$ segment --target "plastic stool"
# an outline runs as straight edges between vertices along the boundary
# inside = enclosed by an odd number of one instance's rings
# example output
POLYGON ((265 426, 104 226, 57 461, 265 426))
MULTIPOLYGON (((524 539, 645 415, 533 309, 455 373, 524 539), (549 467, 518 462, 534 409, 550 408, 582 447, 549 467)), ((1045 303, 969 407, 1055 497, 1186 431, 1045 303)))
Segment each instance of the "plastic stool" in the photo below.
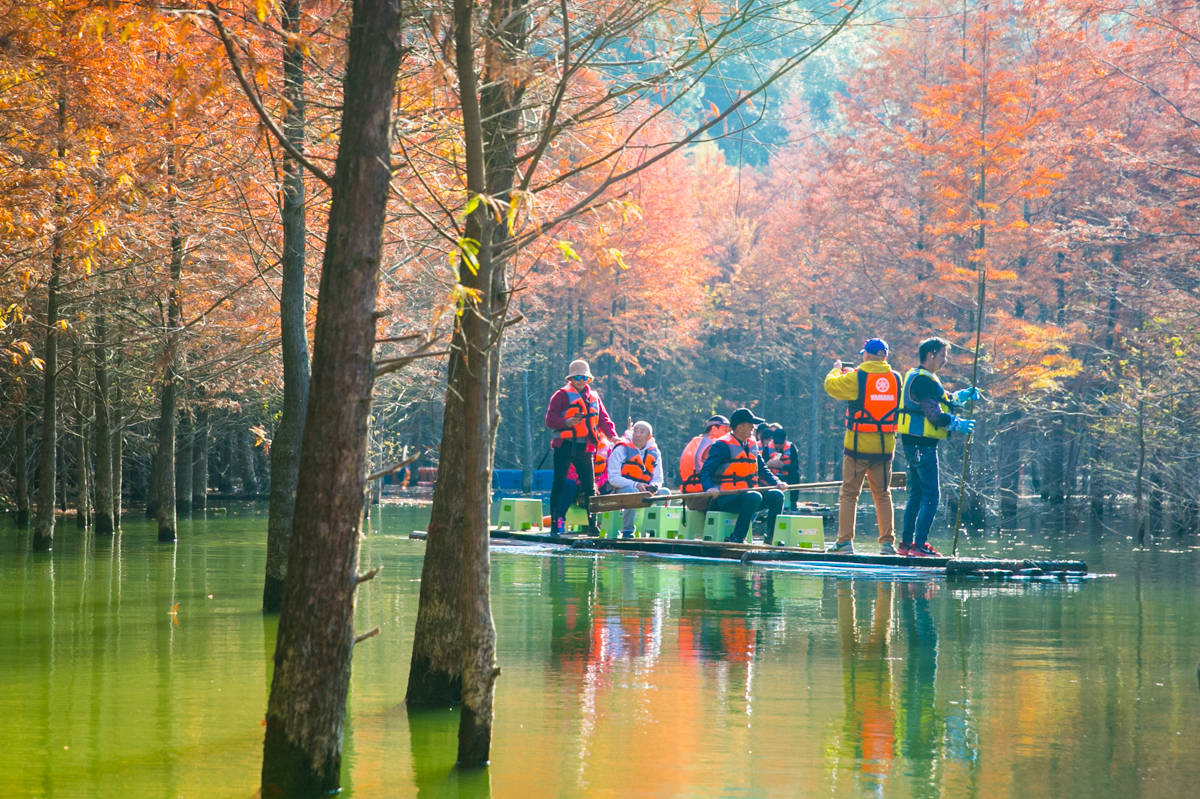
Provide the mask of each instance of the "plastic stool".
POLYGON ((638 527, 638 531, 649 537, 666 538, 679 538, 682 524, 682 509, 658 506, 652 506, 642 510, 642 519, 638 527))
POLYGON ((714 511, 708 511, 705 516, 704 524, 703 539, 718 542, 723 542, 731 535, 736 525, 738 514, 734 514, 714 511))
POLYGON ((499 505, 497 527, 516 531, 522 531, 541 526, 542 520, 542 503, 540 499, 526 498, 502 498, 497 501, 499 505))
POLYGON ((587 512, 578 505, 572 504, 568 509, 565 515, 565 527, 568 529, 582 529, 586 531, 588 524, 587 512))
POLYGON ((780 515, 776 520, 774 534, 774 544, 818 551, 824 550, 823 519, 818 516, 780 515))
POLYGON ((699 510, 686 510, 685 516, 676 537, 681 539, 692 540, 699 540, 703 539, 704 533, 704 527, 705 511, 699 510))

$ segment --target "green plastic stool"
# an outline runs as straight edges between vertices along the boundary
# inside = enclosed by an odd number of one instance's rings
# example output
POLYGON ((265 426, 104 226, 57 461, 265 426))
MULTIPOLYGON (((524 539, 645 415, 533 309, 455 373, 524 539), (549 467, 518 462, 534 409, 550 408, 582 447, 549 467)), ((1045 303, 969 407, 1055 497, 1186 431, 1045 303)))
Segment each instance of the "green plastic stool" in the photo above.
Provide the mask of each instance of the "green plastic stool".
POLYGON ((522 531, 542 527, 542 503, 540 499, 524 498, 502 498, 497 501, 499 505, 497 527, 506 528, 512 531, 522 531))
POLYGON ((650 537, 663 538, 679 538, 682 524, 682 509, 658 506, 652 506, 641 510, 642 520, 637 526, 638 532, 650 537))
POLYGON ((712 511, 708 511, 705 516, 704 523, 703 539, 718 542, 723 542, 731 535, 736 525, 737 514, 712 511))
POLYGON ((703 540, 704 528, 705 511, 699 510, 686 510, 684 516, 683 522, 678 533, 679 538, 687 540, 703 540))
POLYGON ((586 511, 579 506, 573 504, 568 509, 564 518, 566 528, 574 530, 586 530, 588 523, 588 519, 586 511))
POLYGON ((822 551, 824 547, 823 519, 818 516, 780 515, 776 520, 774 534, 774 543, 780 545, 818 551, 822 551))

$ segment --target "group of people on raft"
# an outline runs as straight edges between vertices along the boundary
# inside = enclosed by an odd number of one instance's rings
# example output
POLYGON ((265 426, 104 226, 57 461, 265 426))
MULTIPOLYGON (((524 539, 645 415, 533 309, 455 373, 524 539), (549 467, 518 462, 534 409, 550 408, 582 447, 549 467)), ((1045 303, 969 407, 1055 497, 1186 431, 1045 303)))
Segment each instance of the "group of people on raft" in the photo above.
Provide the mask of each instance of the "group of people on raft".
MULTIPOLYGON (((939 501, 938 444, 952 433, 970 435, 976 422, 961 415, 965 405, 981 397, 975 386, 950 394, 936 375, 949 361, 950 343, 933 336, 921 342, 917 351, 918 365, 902 376, 888 363, 889 345, 879 337, 865 340, 857 366, 836 359, 823 384, 829 396, 846 402, 837 539, 829 552, 854 555, 855 509, 865 480, 875 504, 880 554, 920 557, 941 556, 928 539, 939 501), (895 539, 890 480, 898 433, 907 462, 907 498, 899 546, 895 539)), ((550 397, 544 424, 554 432, 551 502, 551 534, 563 534, 566 512, 578 494, 647 492, 666 495, 661 454, 648 421, 637 421, 620 437, 592 382, 593 376, 586 360, 572 361, 564 385, 550 397)), ((770 544, 776 518, 784 509, 786 486, 799 482, 798 451, 779 424, 771 425, 744 406, 727 417, 717 414, 706 420, 704 432, 687 443, 680 460, 681 491, 698 495, 684 502, 691 509, 719 511, 738 515, 729 541, 746 542, 755 515, 766 512, 766 544, 770 544)), ((636 509, 623 512, 622 536, 633 537, 636 509)), ((789 509, 796 509, 797 491, 791 491, 789 509)))

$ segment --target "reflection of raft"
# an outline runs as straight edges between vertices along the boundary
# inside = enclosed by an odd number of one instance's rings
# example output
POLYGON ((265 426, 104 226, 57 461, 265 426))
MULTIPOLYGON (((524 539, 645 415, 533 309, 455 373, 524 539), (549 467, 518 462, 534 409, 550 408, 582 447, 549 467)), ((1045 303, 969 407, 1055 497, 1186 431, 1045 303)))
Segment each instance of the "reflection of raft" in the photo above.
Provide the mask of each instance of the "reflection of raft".
MULTIPOLYGON (((959 558, 935 558, 858 554, 850 555, 758 544, 739 544, 697 540, 644 538, 626 539, 599 538, 579 535, 553 537, 541 530, 517 531, 491 528, 491 537, 499 542, 531 544, 552 544, 575 550, 601 550, 725 560, 746 563, 769 563, 799 566, 806 565, 827 569, 920 570, 924 573, 940 573, 952 578, 983 579, 1021 581, 1076 581, 1088 575, 1084 561, 959 558)), ((425 531, 413 531, 411 538, 423 540, 426 536, 425 531)))

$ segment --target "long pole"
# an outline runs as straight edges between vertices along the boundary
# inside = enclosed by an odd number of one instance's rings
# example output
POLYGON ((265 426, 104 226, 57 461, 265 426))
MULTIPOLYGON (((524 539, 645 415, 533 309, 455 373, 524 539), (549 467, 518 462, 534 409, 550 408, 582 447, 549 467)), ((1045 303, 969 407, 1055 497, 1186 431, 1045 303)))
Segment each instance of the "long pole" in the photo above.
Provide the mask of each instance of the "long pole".
MULTIPOLYGON (((983 21, 984 27, 982 50, 979 146, 979 178, 977 192, 977 208, 978 230, 974 257, 977 266, 978 284, 975 345, 972 372, 971 386, 977 386, 978 368, 986 291, 987 263, 986 244, 986 197, 987 134, 988 90, 990 45, 988 19, 989 8, 985 3, 983 21)), ((968 434, 964 447, 954 526, 954 532, 951 556, 955 556, 959 537, 969 453, 973 434, 968 434)), ((967 407, 968 414, 973 407, 973 400, 969 400, 967 407)))

